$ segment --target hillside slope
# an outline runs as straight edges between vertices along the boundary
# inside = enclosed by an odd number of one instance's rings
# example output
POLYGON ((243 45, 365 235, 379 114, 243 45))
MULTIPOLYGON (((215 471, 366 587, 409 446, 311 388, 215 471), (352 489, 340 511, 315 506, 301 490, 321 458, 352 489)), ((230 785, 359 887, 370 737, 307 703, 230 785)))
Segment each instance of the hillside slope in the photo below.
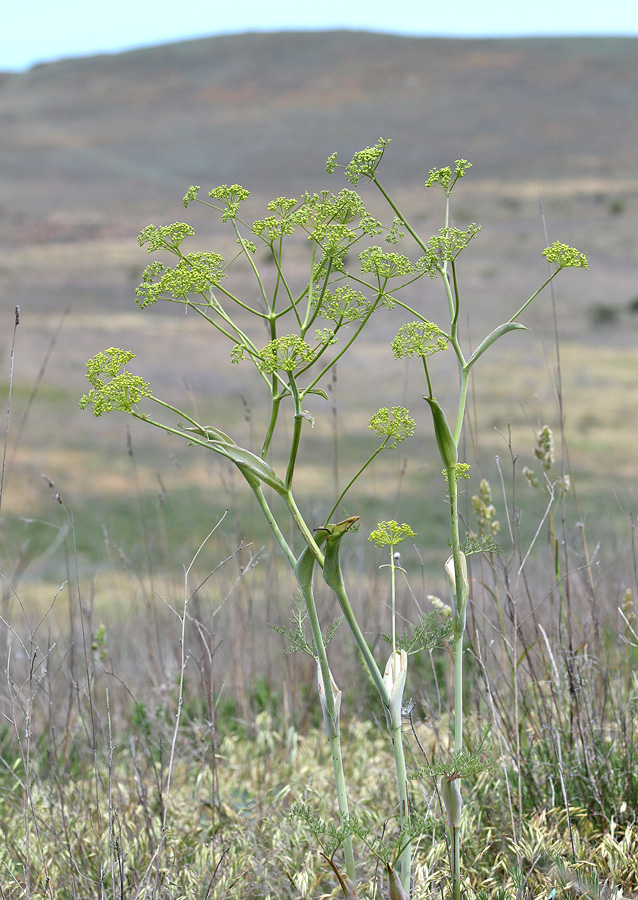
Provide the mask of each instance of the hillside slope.
POLYGON ((385 174, 399 181, 414 180, 414 172, 462 156, 474 161, 477 177, 513 181, 601 180, 610 184, 638 180, 638 118, 634 101, 638 93, 638 39, 441 40, 343 32, 227 35, 125 53, 40 65, 25 73, 4 75, 0 83, 0 193, 0 235, 8 240, 71 238, 60 218, 65 211, 94 229, 155 209, 159 198, 195 182, 205 184, 241 181, 256 190, 295 190, 316 181, 327 156, 338 148, 343 156, 384 136, 395 140, 385 174))

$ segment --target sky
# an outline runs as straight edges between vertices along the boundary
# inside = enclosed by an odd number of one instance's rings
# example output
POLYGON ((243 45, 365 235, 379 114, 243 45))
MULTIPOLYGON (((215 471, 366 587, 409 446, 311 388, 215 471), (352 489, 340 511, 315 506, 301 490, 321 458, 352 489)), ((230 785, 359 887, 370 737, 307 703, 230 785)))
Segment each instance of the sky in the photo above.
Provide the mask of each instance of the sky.
POLYGON ((498 37, 588 35, 638 36, 638 3, 634 0, 612 0, 606 3, 589 0, 457 0, 433 3, 426 0, 396 0, 392 3, 376 0, 347 0, 339 4, 293 0, 186 0, 181 5, 172 0, 103 0, 91 3, 81 0, 7 0, 0 18, 0 71, 23 71, 35 64, 70 57, 115 52, 193 38, 250 31, 308 30, 341 28, 378 31, 417 36, 462 37, 498 37))

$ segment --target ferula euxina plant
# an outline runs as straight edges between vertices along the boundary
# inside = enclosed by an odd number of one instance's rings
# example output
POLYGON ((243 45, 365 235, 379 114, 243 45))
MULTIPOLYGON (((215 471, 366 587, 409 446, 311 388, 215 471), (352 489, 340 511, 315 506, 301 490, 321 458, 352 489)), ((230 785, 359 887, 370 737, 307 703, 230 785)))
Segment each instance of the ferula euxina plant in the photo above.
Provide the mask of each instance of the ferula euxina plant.
POLYGON ((345 873, 332 855, 329 859, 346 897, 356 897, 355 828, 349 808, 340 741, 341 693, 332 676, 328 659, 329 634, 323 635, 312 589, 319 569, 334 594, 383 707, 394 752, 399 858, 385 860, 392 897, 409 896, 411 888, 411 842, 417 820, 411 816, 401 723, 402 698, 408 674, 408 657, 452 635, 454 666, 454 759, 438 771, 447 773, 441 786, 453 835, 452 894, 460 897, 460 786, 463 733, 462 685, 464 632, 470 587, 459 535, 458 478, 467 476, 467 465, 458 457, 470 374, 477 361, 498 339, 525 326, 517 320, 540 292, 565 267, 588 268, 583 254, 557 241, 542 253, 553 269, 540 288, 466 356, 460 338, 459 256, 481 231, 474 222, 464 229, 450 226, 450 196, 472 165, 465 160, 429 172, 424 188, 444 191, 443 225, 428 239, 422 239, 377 175, 389 142, 381 139, 341 166, 334 153, 325 167, 330 174, 341 168, 349 186, 336 193, 305 194, 299 199, 279 197, 268 203, 265 217, 250 222, 243 213, 250 193, 240 185, 220 185, 201 197, 199 186, 190 186, 183 199, 184 207, 196 202, 209 208, 233 233, 239 251, 229 262, 216 252, 184 252, 183 245, 195 234, 192 226, 181 222, 144 228, 138 243, 165 256, 146 267, 135 297, 144 309, 161 300, 181 305, 202 319, 229 348, 229 365, 251 365, 268 401, 268 417, 258 453, 247 450, 216 426, 202 425, 192 413, 155 396, 149 384, 128 370, 135 354, 112 346, 86 363, 90 389, 81 399, 81 407, 91 406, 96 417, 115 409, 231 461, 241 473, 297 581, 305 612, 297 617, 290 633, 292 647, 312 654, 317 664, 319 697, 333 764, 345 873), (352 532, 358 516, 332 521, 354 483, 364 476, 373 459, 414 435, 414 421, 405 407, 381 408, 369 419, 379 443, 360 464, 326 514, 324 527, 314 529, 296 500, 296 474, 311 422, 303 403, 312 394, 328 399, 324 387, 333 368, 361 337, 372 317, 398 305, 407 317, 391 345, 395 358, 420 359, 424 375, 424 400, 428 403, 448 496, 451 555, 445 567, 449 581, 452 615, 437 629, 433 618, 421 621, 407 637, 396 633, 394 600, 398 565, 394 527, 405 530, 403 536, 416 537, 409 526, 379 523, 390 558, 392 602, 391 655, 382 673, 349 602, 340 555, 341 540, 352 532), (430 372, 433 355, 452 350, 460 373, 455 417, 449 420, 438 399, 430 372), (441 280, 449 313, 447 325, 432 323, 425 309, 404 301, 402 292, 409 285, 437 278, 441 280), (305 234, 311 250, 306 282, 299 287, 288 267, 288 241, 293 234, 305 234), (371 184, 386 201, 392 221, 386 225, 369 214, 355 188, 362 182, 371 184), (233 263, 241 257, 255 280, 249 296, 236 293, 231 276, 233 263), (285 466, 274 466, 272 450, 275 433, 288 443, 285 466), (261 277, 259 247, 274 265, 275 279, 261 277), (298 536, 293 542, 283 516, 292 519, 298 536))

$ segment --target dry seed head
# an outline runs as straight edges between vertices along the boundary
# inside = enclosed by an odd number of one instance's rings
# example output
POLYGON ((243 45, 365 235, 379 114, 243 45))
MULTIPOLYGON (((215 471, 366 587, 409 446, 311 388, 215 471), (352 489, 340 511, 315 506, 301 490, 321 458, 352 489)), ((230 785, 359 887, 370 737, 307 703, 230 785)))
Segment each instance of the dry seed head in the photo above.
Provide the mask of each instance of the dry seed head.
POLYGON ((635 611, 633 595, 631 588, 627 588, 624 594, 623 602, 621 608, 627 622, 630 626, 635 620, 635 611))
POLYGON ((551 468, 554 462, 554 438, 552 430, 548 425, 544 425, 538 433, 537 440, 537 444, 533 451, 535 455, 542 463, 543 467, 547 472, 551 468))
POLYGON ((491 501, 491 488, 487 479, 482 479, 480 483, 479 495, 472 496, 473 511, 476 517, 480 535, 483 536, 489 532, 492 536, 500 532, 500 523, 496 518, 496 510, 491 501))
POLYGON ((453 614, 452 608, 447 604, 446 604, 438 597, 434 595, 427 595, 427 599, 438 613, 445 619, 450 619, 453 614))

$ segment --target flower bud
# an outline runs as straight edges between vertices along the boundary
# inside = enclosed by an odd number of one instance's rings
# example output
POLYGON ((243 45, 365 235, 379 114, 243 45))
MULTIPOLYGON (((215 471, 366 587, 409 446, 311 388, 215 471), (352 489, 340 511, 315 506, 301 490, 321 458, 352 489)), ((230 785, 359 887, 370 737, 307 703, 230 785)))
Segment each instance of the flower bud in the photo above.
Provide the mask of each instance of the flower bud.
POLYGON ((401 716, 402 698, 406 680, 408 656, 405 650, 392 652, 386 665, 383 680, 390 699, 388 708, 386 712, 390 728, 401 728, 401 716))
POLYGON ((390 900, 409 900, 409 897, 403 886, 396 870, 388 864, 386 864, 389 880, 390 896, 390 900))
POLYGON ((444 774, 440 784, 440 793, 447 812, 449 829, 461 827, 461 819, 462 799, 458 779, 454 778, 450 779, 444 774))
POLYGON ((451 431, 444 413, 437 400, 431 397, 424 397, 430 406, 433 418, 434 428, 438 449, 446 471, 455 470, 457 461, 457 448, 451 431))
POLYGON ((330 673, 331 689, 334 708, 334 720, 329 713, 326 698, 320 664, 318 660, 317 665, 317 672, 318 692, 323 715, 326 733, 328 738, 336 737, 339 735, 340 713, 340 708, 342 693, 338 688, 331 672, 330 673))
POLYGON ((465 626, 465 617, 467 602, 469 595, 469 582, 468 577, 466 555, 460 550, 460 556, 462 580, 462 595, 461 599, 462 607, 458 609, 454 560, 454 555, 449 557, 445 564, 445 568, 448 579, 455 618, 458 620, 463 629, 465 626))

